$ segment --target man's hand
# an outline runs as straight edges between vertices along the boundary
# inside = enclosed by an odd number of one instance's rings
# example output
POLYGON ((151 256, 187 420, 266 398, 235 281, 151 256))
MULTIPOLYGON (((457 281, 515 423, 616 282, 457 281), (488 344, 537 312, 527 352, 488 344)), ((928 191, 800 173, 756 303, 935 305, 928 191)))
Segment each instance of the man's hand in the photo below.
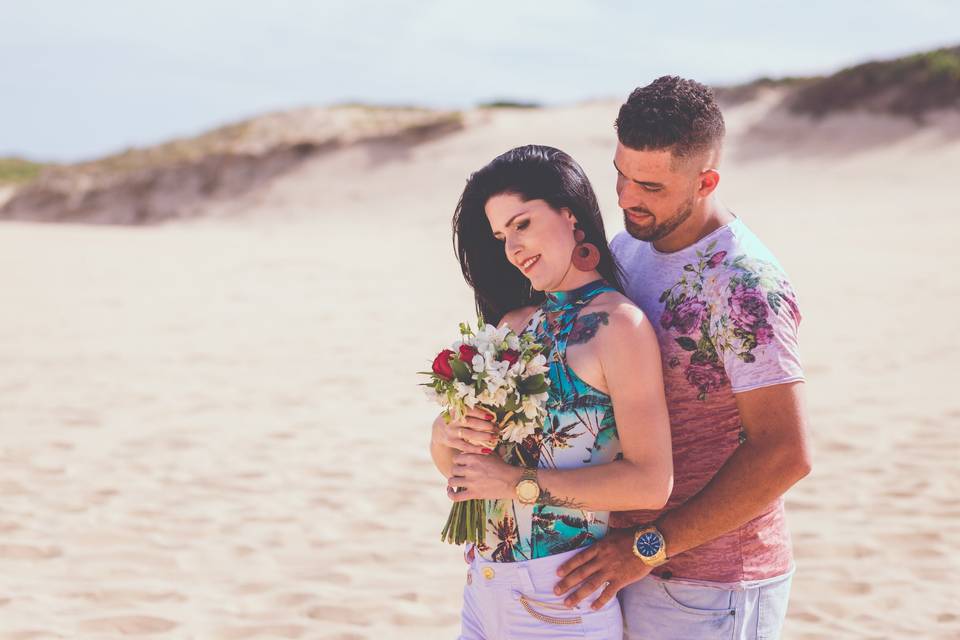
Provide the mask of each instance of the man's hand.
POLYGON ((558 574, 563 578, 555 586, 554 591, 557 595, 561 595, 578 586, 576 590, 565 599, 564 604, 572 608, 607 582, 601 594, 591 605, 592 609, 599 609, 615 596, 620 589, 647 576, 652 568, 634 555, 632 549, 634 529, 610 529, 604 538, 573 557, 558 568, 558 574))

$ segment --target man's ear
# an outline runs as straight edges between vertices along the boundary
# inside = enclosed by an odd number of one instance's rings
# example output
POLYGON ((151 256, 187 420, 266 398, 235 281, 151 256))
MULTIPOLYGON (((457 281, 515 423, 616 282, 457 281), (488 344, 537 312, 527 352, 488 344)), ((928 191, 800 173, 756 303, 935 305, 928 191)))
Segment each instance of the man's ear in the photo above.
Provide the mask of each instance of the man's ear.
POLYGON ((707 169, 700 174, 699 182, 698 195, 701 197, 708 197, 717 187, 720 180, 720 173, 714 169, 707 169))

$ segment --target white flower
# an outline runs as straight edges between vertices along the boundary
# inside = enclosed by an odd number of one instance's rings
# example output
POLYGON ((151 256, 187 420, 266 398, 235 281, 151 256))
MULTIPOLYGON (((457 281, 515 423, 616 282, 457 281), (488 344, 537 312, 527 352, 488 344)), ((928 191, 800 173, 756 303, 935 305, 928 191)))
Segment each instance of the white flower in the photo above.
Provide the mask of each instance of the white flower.
POLYGON ((486 380, 487 388, 490 392, 490 393, 494 393, 504 388, 509 388, 505 380, 502 378, 495 376, 488 376, 486 380))
POLYGON ((511 420, 503 427, 500 433, 500 440, 520 443, 527 437, 535 432, 536 426, 536 422, 523 422, 516 420, 511 420))
POLYGON ((473 357, 471 361, 471 364, 474 371, 477 372, 483 371, 485 367, 485 362, 483 356, 478 354, 473 357))
POLYGON ((541 404, 535 396, 528 396, 523 399, 522 408, 523 414, 530 420, 536 419, 541 409, 541 404))
POLYGON ((548 372, 549 370, 547 363, 546 357, 541 354, 539 354, 531 360, 526 365, 524 373, 528 376, 532 376, 548 372))
POLYGON ((506 377, 509 366, 509 362, 500 361, 495 358, 491 358, 487 360, 486 374, 492 378, 504 379, 506 377))
POLYGON ((506 404, 508 393, 507 389, 501 387, 496 389, 488 388, 478 396, 479 402, 489 407, 500 407, 506 404))

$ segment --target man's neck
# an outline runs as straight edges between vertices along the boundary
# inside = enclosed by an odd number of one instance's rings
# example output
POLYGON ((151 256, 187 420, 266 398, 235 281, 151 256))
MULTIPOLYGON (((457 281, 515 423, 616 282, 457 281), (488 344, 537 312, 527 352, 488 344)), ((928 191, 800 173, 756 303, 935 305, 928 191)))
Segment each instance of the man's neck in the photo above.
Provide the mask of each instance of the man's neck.
POLYGON ((695 213, 679 227, 666 236, 653 242, 654 249, 662 253, 672 253, 681 250, 694 244, 717 229, 729 223, 735 218, 734 214, 711 197, 704 205, 703 211, 695 213))

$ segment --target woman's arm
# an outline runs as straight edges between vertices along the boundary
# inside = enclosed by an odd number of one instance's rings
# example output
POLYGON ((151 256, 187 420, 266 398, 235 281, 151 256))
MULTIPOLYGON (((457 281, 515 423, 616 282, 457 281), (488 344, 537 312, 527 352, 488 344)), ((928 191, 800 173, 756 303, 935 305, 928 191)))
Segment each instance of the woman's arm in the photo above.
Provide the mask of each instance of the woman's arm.
MULTIPOLYGON (((663 387, 660 353, 655 334, 642 312, 632 305, 624 303, 612 307, 608 314, 608 323, 593 337, 613 406, 624 459, 600 465, 564 470, 538 469, 538 483, 542 489, 539 503, 592 510, 659 509, 665 504, 672 490, 673 476, 669 421, 663 387)), ((515 487, 521 478, 524 469, 508 465, 498 458, 465 454, 453 456, 453 475, 448 482, 448 495, 455 501, 473 498, 510 499, 515 497, 515 487), (468 491, 453 493, 452 487, 466 487, 468 491)))

